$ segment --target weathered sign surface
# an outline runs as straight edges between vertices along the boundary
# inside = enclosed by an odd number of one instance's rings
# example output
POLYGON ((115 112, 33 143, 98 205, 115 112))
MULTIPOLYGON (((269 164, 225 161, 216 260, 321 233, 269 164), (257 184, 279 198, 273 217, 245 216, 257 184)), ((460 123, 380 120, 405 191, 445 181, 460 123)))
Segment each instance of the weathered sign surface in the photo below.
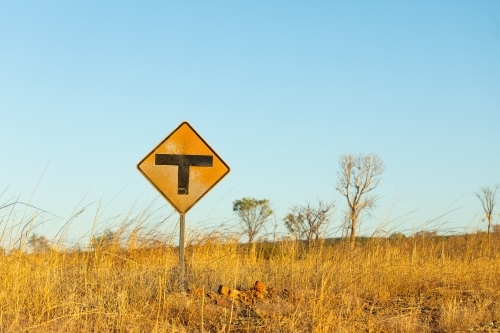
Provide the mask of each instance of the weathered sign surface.
POLYGON ((229 167, 187 122, 183 122, 138 163, 137 168, 146 178, 180 214, 184 214, 191 208, 223 178, 230 171, 229 167))

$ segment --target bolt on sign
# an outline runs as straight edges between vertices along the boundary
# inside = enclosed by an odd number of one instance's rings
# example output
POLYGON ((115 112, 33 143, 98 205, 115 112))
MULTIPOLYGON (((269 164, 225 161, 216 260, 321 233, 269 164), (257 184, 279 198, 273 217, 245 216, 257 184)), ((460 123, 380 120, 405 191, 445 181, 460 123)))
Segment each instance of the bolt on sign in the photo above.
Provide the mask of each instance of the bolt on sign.
POLYGON ((137 168, 144 176, 180 214, 184 214, 191 208, 225 176, 230 172, 229 167, 187 122, 183 122, 169 135, 138 163, 137 168))

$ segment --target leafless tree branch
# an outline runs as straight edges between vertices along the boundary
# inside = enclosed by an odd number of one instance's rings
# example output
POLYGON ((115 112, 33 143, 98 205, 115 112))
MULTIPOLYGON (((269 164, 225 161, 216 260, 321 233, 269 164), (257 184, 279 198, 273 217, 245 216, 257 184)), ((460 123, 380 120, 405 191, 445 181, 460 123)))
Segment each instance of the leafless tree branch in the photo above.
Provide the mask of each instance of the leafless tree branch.
POLYGON ((488 235, 490 234, 491 224, 492 219, 496 201, 496 196, 497 192, 500 187, 500 183, 491 187, 481 187, 479 191, 475 194, 480 201, 488 222, 488 235))
POLYGON ((351 246, 355 245, 354 244, 358 219, 361 213, 373 208, 377 198, 374 196, 367 196, 367 194, 377 188, 381 180, 381 176, 385 169, 382 159, 377 155, 355 155, 347 154, 339 157, 339 161, 340 171, 337 172, 338 178, 336 189, 346 198, 348 206, 347 216, 349 225, 351 246))

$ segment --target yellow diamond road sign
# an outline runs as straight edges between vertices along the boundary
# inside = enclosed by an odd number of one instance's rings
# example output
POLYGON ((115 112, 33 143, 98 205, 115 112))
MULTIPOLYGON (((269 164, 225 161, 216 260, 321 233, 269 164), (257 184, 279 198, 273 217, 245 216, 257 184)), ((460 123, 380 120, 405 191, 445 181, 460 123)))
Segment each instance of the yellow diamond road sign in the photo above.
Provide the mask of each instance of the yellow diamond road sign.
POLYGON ((221 180, 230 171, 229 167, 201 137, 187 122, 183 122, 169 135, 138 163, 137 168, 146 178, 180 214, 184 214, 221 180))

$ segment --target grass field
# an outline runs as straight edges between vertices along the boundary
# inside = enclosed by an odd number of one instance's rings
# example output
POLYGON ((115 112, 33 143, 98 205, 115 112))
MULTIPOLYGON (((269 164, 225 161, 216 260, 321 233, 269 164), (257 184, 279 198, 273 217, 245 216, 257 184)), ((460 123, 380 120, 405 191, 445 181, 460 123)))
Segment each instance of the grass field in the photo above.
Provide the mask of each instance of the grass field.
POLYGON ((341 240, 319 243, 309 249, 299 242, 283 241, 256 244, 255 252, 249 251, 245 245, 211 236, 204 237, 186 248, 187 285, 190 291, 180 292, 177 285, 178 252, 176 248, 158 243, 137 245, 132 236, 121 240, 120 244, 111 242, 88 251, 72 250, 47 250, 37 254, 13 250, 0 257, 0 332, 498 332, 500 323, 500 234, 471 234, 462 236, 393 239, 377 238, 360 240, 354 249, 341 240), (266 283, 266 293, 251 305, 217 295, 219 284, 240 290, 251 289, 257 279, 266 283))

